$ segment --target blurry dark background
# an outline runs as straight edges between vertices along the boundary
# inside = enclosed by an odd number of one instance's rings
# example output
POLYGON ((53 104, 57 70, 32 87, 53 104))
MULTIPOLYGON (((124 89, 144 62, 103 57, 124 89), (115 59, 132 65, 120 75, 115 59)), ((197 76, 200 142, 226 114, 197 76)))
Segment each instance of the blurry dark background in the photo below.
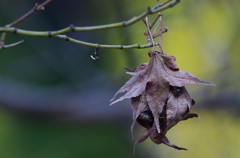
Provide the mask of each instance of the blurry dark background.
MULTIPOLYGON (((145 131, 137 125, 135 132, 135 140, 131 139, 130 128, 132 111, 128 100, 109 107, 109 101, 120 87, 130 78, 121 67, 125 66, 132 69, 149 60, 147 53, 150 49, 115 50, 111 49, 100 49, 100 60, 94 61, 89 57, 94 54, 94 49, 71 43, 58 39, 15 35, 8 33, 5 44, 9 44, 24 39, 24 43, 11 48, 2 50, 0 56, 0 158, 72 158, 113 157, 117 158, 132 157, 132 149, 134 141, 145 131)), ((163 44, 165 52, 170 55, 174 55, 177 59, 177 63, 181 70, 189 72, 201 79, 216 83, 216 87, 193 85, 187 85, 192 97, 197 101, 192 111, 201 115, 202 123, 195 119, 180 123, 169 131, 168 137, 171 143, 189 149, 188 151, 180 151, 161 145, 155 145, 149 140, 141 144, 137 145, 135 157, 160 157, 169 158, 174 157, 178 158, 187 157, 236 158, 240 156, 239 145, 240 147, 239 104, 240 98, 239 81, 240 75, 239 71, 240 63, 240 35, 239 31, 240 25, 240 2, 236 0, 201 0, 185 0, 176 6, 163 12, 163 25, 170 30, 163 37, 163 44)), ((58 30, 73 24, 77 26, 88 26, 99 25, 123 21, 127 20, 147 10, 147 6, 155 6, 155 0, 148 1, 144 0, 135 1, 102 0, 98 1, 88 0, 72 1, 56 0, 48 4, 43 11, 35 14, 20 23, 16 27, 23 29, 41 31, 49 31, 58 30)), ((141 21, 129 27, 90 32, 68 33, 70 37, 89 42, 104 44, 146 44, 143 34, 145 27, 141 21)), ((0 25, 5 26, 30 10, 36 2, 40 3, 44 1, 26 0, 22 1, 14 0, 0 0, 0 25)), ((156 15, 150 15, 151 21, 156 15)))

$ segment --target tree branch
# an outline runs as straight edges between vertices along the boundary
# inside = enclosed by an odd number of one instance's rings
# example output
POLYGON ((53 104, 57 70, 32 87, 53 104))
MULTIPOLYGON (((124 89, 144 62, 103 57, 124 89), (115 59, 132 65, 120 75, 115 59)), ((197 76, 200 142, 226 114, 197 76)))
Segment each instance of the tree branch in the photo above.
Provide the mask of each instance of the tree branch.
POLYGON ((126 27, 131 25, 139 21, 143 18, 150 14, 154 14, 167 9, 174 6, 181 1, 179 0, 175 0, 174 2, 170 3, 169 2, 173 0, 167 0, 163 3, 159 3, 152 8, 147 8, 149 9, 145 12, 126 21, 111 24, 94 26, 84 27, 76 27, 73 25, 69 25, 71 26, 55 31, 34 31, 19 29, 11 26, 15 25, 21 21, 25 19, 34 12, 39 11, 44 9, 43 6, 44 6, 50 2, 52 0, 46 0, 45 2, 39 5, 35 5, 35 7, 30 11, 26 14, 14 22, 10 24, 5 27, 0 27, 0 32, 3 32, 2 37, 0 43, 0 50, 5 47, 4 46, 4 42, 6 34, 6 33, 10 33, 28 36, 49 37, 53 37, 67 40, 67 41, 86 46, 97 48, 109 48, 120 49, 141 48, 147 48, 153 46, 157 44, 150 43, 145 45, 141 45, 137 44, 123 46, 121 45, 105 45, 97 44, 81 41, 74 39, 62 34, 64 34, 68 32, 74 32, 91 31, 108 29, 122 27, 126 27))
POLYGON ((81 45, 88 46, 88 47, 101 48, 118 49, 130 49, 135 48, 142 49, 152 47, 158 45, 158 43, 151 43, 144 45, 135 44, 129 45, 104 45, 95 43, 91 43, 78 40, 77 40, 73 38, 71 38, 65 35, 58 35, 54 37, 58 38, 63 39, 70 42, 81 45))

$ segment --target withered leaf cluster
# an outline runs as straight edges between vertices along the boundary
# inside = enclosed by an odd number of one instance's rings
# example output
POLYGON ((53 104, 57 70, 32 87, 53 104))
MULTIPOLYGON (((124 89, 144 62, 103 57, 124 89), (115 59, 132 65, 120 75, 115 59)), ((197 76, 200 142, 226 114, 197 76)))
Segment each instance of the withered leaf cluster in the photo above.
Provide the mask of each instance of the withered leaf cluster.
POLYGON ((126 72, 132 76, 132 78, 124 84, 116 94, 112 100, 111 105, 118 102, 124 100, 122 99, 130 98, 133 111, 133 120, 131 128, 132 133, 136 121, 141 125, 147 129, 147 133, 138 139, 135 144, 140 143, 144 141, 149 137, 154 143, 158 144, 162 143, 171 147, 181 150, 186 150, 186 149, 178 147, 172 144, 170 144, 166 136, 167 131, 175 125, 182 120, 186 120, 189 118, 198 117, 198 115, 190 112, 191 107, 193 106, 195 102, 190 96, 185 86, 187 84, 214 85, 213 83, 203 81, 186 72, 180 71, 178 67, 175 62, 175 57, 161 54, 160 52, 156 51, 149 52, 150 59, 149 63, 145 63, 136 68, 133 72, 126 72), (117 94, 122 92, 126 92, 126 94, 114 101, 113 101, 117 94))

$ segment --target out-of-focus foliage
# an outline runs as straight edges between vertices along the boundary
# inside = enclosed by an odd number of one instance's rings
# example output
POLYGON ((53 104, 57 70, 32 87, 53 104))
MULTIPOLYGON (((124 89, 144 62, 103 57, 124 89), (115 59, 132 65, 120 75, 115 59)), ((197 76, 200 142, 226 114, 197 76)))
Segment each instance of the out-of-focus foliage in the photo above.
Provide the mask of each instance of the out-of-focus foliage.
POLYGON ((239 116, 224 111, 220 111, 216 110, 215 112, 203 111, 199 111, 202 118, 202 122, 200 122, 196 119, 189 120, 185 122, 181 122, 178 126, 176 126, 171 130, 169 131, 168 136, 171 142, 185 147, 189 150, 185 151, 176 151, 170 148, 166 147, 162 145, 161 146, 157 146, 149 141, 147 145, 148 150, 155 150, 153 157, 158 157, 155 155, 160 155, 165 158, 190 158, 194 157, 199 158, 207 157, 216 158, 235 158, 239 157, 240 153, 239 149, 240 143, 240 139, 238 136, 240 129, 238 125, 240 120, 239 116))
POLYGON ((75 122, 57 122, 50 119, 38 118, 35 117, 31 119, 28 117, 20 115, 13 115, 2 111, 0 114, 0 157, 5 158, 69 158, 67 157, 76 158, 84 157, 88 158, 99 157, 114 157, 119 158, 132 156, 132 147, 130 143, 126 145, 127 139, 124 134, 125 132, 116 124, 110 121, 97 124, 93 122, 87 122, 83 123, 75 122))
MULTIPOLYGON (((10 158, 55 157, 59 158, 64 157, 78 158, 81 153, 85 157, 96 157, 93 151, 100 153, 105 157, 128 157, 132 154, 130 141, 130 128, 131 116, 131 109, 126 102, 110 108, 108 100, 112 97, 115 92, 130 76, 126 75, 122 66, 126 66, 132 69, 149 60, 147 53, 150 49, 118 50, 100 49, 100 61, 93 61, 90 57, 94 49, 51 38, 30 37, 8 34, 5 42, 9 43, 24 39, 24 43, 15 47, 3 50, 0 55, 0 81, 7 80, 22 85, 7 90, 13 93, 25 95, 25 99, 34 101, 44 88, 54 90, 48 98, 53 98, 60 95, 74 98, 79 97, 81 101, 71 100, 81 107, 63 118, 82 116, 79 125, 68 125, 54 122, 50 123, 52 119, 42 120, 45 115, 37 119, 28 115, 24 118, 16 116, 12 113, 6 113, 6 109, 19 112, 24 111, 30 107, 26 106, 15 106, 19 96, 14 97, 9 95, 0 96, 0 100, 5 99, 13 102, 14 106, 2 108, 0 118, 1 125, 0 136, 0 157, 10 158), (117 127, 111 124, 105 125, 101 123, 103 118, 107 120, 120 119, 122 123, 117 123, 117 127), (125 142, 119 141, 122 136, 120 129, 129 133, 125 142), (89 127, 87 122, 84 118, 89 114, 94 122, 89 127), (23 91, 30 83, 29 91, 23 91), (34 97, 28 98, 32 93, 34 97), (126 122, 127 126, 121 126, 126 122)), ((178 5, 163 12, 163 26, 168 27, 169 32, 163 35, 163 45, 165 52, 169 55, 173 55, 177 58, 176 62, 180 69, 191 73, 201 79, 216 83, 218 87, 202 87, 193 85, 187 86, 197 103, 193 108, 208 108, 200 112, 196 109, 196 113, 200 113, 204 122, 200 123, 195 119, 181 123, 169 131, 168 137, 173 144, 186 147, 189 151, 178 151, 166 148, 162 145, 145 148, 146 144, 138 145, 145 149, 140 152, 137 145, 136 153, 138 157, 149 155, 148 151, 156 151, 151 157, 209 157, 214 158, 225 157, 234 158, 240 156, 238 151, 239 141, 237 136, 240 131, 237 124, 239 115, 232 115, 232 110, 239 110, 240 86, 239 81, 240 75, 239 71, 240 61, 240 35, 239 31, 240 25, 240 1, 236 0, 183 0, 178 5), (225 112, 219 112, 215 110, 220 108, 225 112)), ((46 10, 33 15, 15 27, 24 29, 35 30, 57 30, 73 24, 77 26, 89 26, 124 21, 147 10, 147 7, 155 5, 155 0, 131 0, 103 0, 97 1, 91 0, 71 1, 59 0, 52 2, 46 6, 46 10)), ((100 31, 76 33, 68 33, 72 37, 90 42, 106 44, 123 44, 146 43, 143 33, 146 29, 142 21, 129 27, 100 31)), ((16 0, 0 1, 0 25, 3 26, 11 22, 31 9, 34 3, 41 1, 30 0, 20 1, 16 0)), ((34 108, 34 103, 31 107, 36 113, 41 107, 34 108)), ((3 95, 6 90, 1 87, 0 91, 3 95)), ((57 110, 58 106, 48 107, 57 110)), ((150 15, 150 21, 156 15, 150 15)), ((65 109, 73 107, 69 105, 65 109)))

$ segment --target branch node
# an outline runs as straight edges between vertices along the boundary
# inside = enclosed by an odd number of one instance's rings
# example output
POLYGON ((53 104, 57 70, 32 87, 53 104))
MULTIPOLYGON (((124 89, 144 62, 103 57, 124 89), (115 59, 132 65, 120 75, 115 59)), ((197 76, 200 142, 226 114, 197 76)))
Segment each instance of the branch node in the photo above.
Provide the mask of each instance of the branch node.
POLYGON ((17 34, 17 28, 14 27, 13 32, 15 34, 17 34))
POLYGON ((72 23, 72 25, 70 25, 70 28, 72 32, 75 32, 75 27, 72 23))
POLYGON ((36 3, 35 4, 35 5, 33 9, 36 13, 37 12, 40 11, 45 10, 44 6, 40 5, 42 4, 36 3))
POLYGON ((147 13, 150 14, 152 14, 153 13, 151 8, 149 6, 147 9, 147 13))
POLYGON ((123 28, 124 27, 128 26, 125 24, 128 22, 124 21, 122 23, 123 28))
POLYGON ((50 30, 48 33, 48 37, 51 38, 52 37, 51 32, 50 30))
POLYGON ((139 49, 140 48, 142 47, 138 44, 137 43, 139 49))
POLYGON ((68 41, 70 41, 69 37, 66 36, 65 40, 68 41))

